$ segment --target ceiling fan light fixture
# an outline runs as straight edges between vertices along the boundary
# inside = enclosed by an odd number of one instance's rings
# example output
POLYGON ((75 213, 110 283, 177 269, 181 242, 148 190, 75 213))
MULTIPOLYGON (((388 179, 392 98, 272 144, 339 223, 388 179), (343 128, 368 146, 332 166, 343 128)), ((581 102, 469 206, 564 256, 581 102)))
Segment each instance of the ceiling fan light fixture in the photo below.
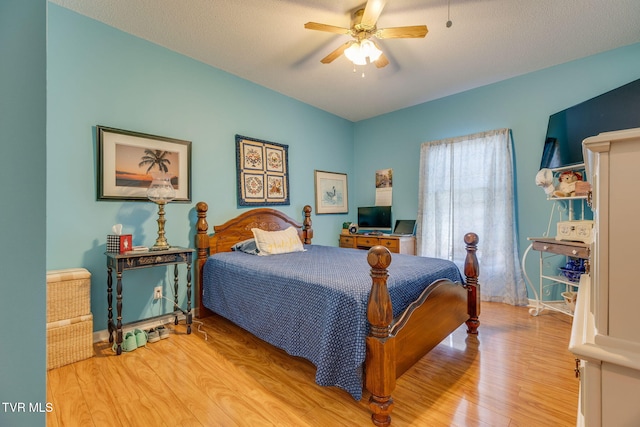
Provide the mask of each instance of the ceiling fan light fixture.
POLYGON ((388 58, 380 49, 373 39, 424 38, 428 32, 427 25, 417 25, 387 28, 377 28, 377 22, 387 0, 366 0, 365 6, 352 13, 350 27, 346 28, 314 22, 308 22, 303 26, 307 29, 351 36, 353 40, 345 42, 319 61, 324 64, 328 64, 344 54, 355 66, 373 63, 378 68, 383 68, 389 64, 388 58))
POLYGON ((366 59, 364 56, 359 42, 353 42, 344 52, 345 56, 353 63, 356 65, 366 65, 366 59))
POLYGON ((366 39, 359 42, 352 43, 344 52, 345 56, 353 63, 356 65, 365 65, 369 62, 374 62, 381 56, 382 52, 369 40, 366 39))
POLYGON ((364 56, 369 58, 369 61, 372 62, 376 61, 381 55, 382 51, 376 47, 374 43, 369 40, 364 40, 360 44, 361 46, 361 50, 364 56))

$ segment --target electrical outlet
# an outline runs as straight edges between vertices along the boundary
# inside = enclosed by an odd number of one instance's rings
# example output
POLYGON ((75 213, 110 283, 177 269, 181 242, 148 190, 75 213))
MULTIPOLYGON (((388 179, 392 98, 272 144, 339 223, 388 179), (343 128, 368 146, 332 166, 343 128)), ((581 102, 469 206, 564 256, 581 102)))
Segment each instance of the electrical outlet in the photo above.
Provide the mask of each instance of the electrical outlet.
POLYGON ((162 297, 162 287, 160 286, 158 286, 154 288, 154 292, 153 296, 154 300, 161 299, 162 297))

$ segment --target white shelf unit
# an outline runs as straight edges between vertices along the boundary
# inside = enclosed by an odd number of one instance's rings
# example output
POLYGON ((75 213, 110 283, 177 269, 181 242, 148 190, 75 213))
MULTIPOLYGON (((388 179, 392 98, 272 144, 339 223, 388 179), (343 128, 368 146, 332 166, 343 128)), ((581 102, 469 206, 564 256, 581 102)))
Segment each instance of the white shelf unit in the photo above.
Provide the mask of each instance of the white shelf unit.
POLYGON ((533 304, 529 311, 531 315, 536 316, 546 309, 558 311, 571 316, 574 314, 564 300, 549 300, 544 298, 551 296, 551 290, 563 285, 565 291, 577 292, 581 283, 569 280, 567 277, 550 273, 558 270, 559 261, 571 258, 583 259, 586 263, 589 258, 589 246, 580 242, 559 241, 552 238, 541 237, 528 239, 532 242, 524 253, 522 265, 525 278, 535 296, 533 304), (527 257, 531 250, 539 251, 539 277, 538 286, 534 286, 525 269, 527 257))
MULTIPOLYGON (((585 259, 588 270, 589 245, 580 242, 564 241, 549 237, 554 226, 554 234, 557 222, 566 220, 573 221, 577 218, 584 220, 587 209, 587 196, 554 197, 548 195, 547 200, 553 202, 551 209, 546 233, 541 237, 529 237, 531 243, 526 250, 522 259, 522 270, 527 284, 534 295, 532 306, 529 311, 531 315, 536 316, 546 309, 556 311, 572 316, 573 312, 563 300, 552 300, 552 291, 563 285, 565 291, 578 292, 579 282, 571 281, 566 277, 558 274, 559 266, 564 266, 569 258, 585 259), (536 286, 527 273, 527 260, 531 250, 539 251, 538 278, 536 286)), ((585 180, 585 165, 584 163, 553 169, 554 183, 557 185, 559 175, 566 171, 575 171, 580 172, 585 180)))

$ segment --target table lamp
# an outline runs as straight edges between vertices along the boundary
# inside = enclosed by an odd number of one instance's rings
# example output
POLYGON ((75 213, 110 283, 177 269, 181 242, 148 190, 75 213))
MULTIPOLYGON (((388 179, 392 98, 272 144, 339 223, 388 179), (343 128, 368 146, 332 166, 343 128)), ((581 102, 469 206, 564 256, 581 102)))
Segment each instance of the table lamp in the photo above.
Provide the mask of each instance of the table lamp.
POLYGON ((162 250, 167 250, 171 248, 165 237, 165 233, 164 226, 166 221, 165 220, 164 213, 165 215, 164 206, 175 198, 176 193, 171 183, 171 175, 166 173, 155 173, 153 176, 153 180, 147 191, 147 197, 158 205, 158 236, 154 245, 154 246, 149 249, 153 251, 162 250))

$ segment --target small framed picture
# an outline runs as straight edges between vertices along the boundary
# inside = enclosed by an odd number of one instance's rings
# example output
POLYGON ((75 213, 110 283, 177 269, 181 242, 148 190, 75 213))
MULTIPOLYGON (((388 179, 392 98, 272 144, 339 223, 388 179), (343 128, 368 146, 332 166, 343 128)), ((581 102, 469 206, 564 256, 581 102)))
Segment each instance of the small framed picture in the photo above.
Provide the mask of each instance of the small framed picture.
POLYGON ((348 213, 348 194, 347 175, 343 173, 338 173, 315 170, 315 187, 316 209, 316 214, 327 214, 348 213))

